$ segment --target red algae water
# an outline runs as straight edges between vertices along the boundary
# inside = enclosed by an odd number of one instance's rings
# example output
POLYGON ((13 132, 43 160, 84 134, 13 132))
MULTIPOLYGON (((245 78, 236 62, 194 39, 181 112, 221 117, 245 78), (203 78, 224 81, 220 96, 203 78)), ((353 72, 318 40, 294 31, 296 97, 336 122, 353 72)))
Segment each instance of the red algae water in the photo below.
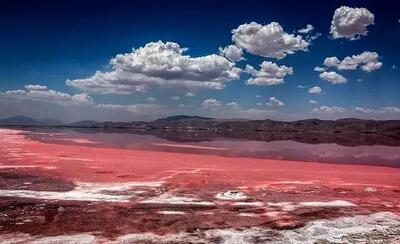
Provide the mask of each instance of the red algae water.
POLYGON ((370 147, 364 146, 351 148, 337 145, 310 145, 287 141, 269 143, 250 141, 171 142, 160 138, 136 135, 107 135, 103 133, 88 134, 68 131, 33 131, 9 129, 0 129, 0 232, 2 241, 16 242, 39 241, 44 243, 53 241, 87 243, 111 242, 122 243, 263 243, 268 241, 278 243, 312 243, 316 237, 332 242, 354 238, 361 238, 374 228, 380 231, 387 231, 382 226, 393 232, 386 233, 388 240, 394 240, 400 223, 400 169, 396 163, 400 157, 399 148, 382 146, 370 147), (308 233, 316 226, 321 229, 318 233, 308 233), (344 229, 342 234, 335 234, 334 229, 344 229), (332 233, 322 228, 328 224, 332 233))

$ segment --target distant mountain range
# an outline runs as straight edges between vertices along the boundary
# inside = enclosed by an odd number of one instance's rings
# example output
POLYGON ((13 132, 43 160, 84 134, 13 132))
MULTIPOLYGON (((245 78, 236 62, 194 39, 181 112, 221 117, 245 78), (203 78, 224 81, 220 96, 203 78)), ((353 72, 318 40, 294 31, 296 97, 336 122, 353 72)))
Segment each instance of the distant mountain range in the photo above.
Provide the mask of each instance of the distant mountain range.
POLYGON ((6 118, 4 119, 0 119, 0 125, 25 125, 29 126, 46 125, 50 126, 57 125, 61 125, 64 123, 61 121, 52 119, 36 120, 30 117, 24 116, 15 116, 13 117, 6 118))
POLYGON ((127 131, 132 130, 149 131, 153 130, 184 131, 195 131, 226 132, 233 131, 237 132, 242 131, 278 133, 321 133, 325 132, 336 133, 354 133, 373 134, 380 133, 400 136, 400 120, 388 120, 384 121, 376 120, 367 120, 351 118, 335 120, 327 120, 311 119, 288 122, 284 121, 266 120, 224 120, 198 116, 178 115, 159 119, 151 122, 140 121, 132 122, 102 122, 86 120, 67 124, 57 120, 48 119, 44 120, 36 120, 32 118, 24 116, 16 116, 0 120, 0 125, 7 126, 48 126, 61 127, 84 128, 94 128, 106 130, 122 130, 127 131))

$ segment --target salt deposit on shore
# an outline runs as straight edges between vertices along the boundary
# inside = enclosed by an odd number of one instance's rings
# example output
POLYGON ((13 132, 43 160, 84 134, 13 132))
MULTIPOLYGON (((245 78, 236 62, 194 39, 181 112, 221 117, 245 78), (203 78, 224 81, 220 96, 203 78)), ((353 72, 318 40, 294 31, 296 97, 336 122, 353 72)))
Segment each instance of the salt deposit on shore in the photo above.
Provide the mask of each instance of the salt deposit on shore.
POLYGON ((123 235, 118 237, 114 240, 110 240, 106 238, 89 233, 85 233, 72 235, 63 235, 47 237, 33 236, 24 234, 6 235, 0 235, 0 243, 7 243, 28 242, 33 243, 73 243, 77 244, 100 243, 157 243, 213 243, 218 239, 218 243, 229 244, 263 243, 282 244, 299 244, 332 243, 344 244, 351 243, 400 243, 400 217, 387 211, 368 215, 359 215, 352 217, 343 217, 330 220, 319 220, 308 223, 306 226, 292 230, 275 230, 259 227, 252 227, 241 230, 229 229, 215 229, 203 231, 199 230, 189 233, 185 233, 181 232, 162 235, 158 235, 150 232, 144 233, 135 233, 123 235))
POLYGON ((8 197, 27 198, 48 200, 79 201, 94 201, 117 202, 127 202, 131 198, 138 194, 144 193, 146 188, 142 188, 145 187, 152 188, 161 186, 162 182, 128 182, 124 183, 77 183, 77 186, 72 190, 63 192, 57 191, 45 191, 23 190, 0 190, 0 197, 8 197), (140 187, 139 191, 134 189, 140 187))

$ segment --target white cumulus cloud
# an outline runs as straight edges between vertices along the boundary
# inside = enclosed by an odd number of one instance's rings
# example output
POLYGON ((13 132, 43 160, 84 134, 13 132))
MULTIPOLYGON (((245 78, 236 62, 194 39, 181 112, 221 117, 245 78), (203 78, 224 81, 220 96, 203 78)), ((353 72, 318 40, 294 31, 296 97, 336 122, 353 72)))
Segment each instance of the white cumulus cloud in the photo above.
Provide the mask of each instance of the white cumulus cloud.
POLYGON ((123 94, 130 94, 136 91, 144 91, 150 87, 167 87, 177 89, 191 90, 204 88, 209 89, 223 89, 225 81, 226 82, 238 79, 241 71, 235 64, 224 57, 215 54, 198 57, 193 57, 183 54, 188 50, 185 48, 181 48, 178 43, 157 41, 149 43, 144 46, 137 49, 133 49, 130 53, 116 55, 110 62, 113 71, 105 72, 97 71, 93 76, 83 79, 67 80, 67 85, 75 87, 88 92, 123 94))
POLYGON ((336 56, 331 57, 327 57, 324 61, 324 65, 328 67, 334 67, 338 69, 339 70, 354 70, 360 67, 361 67, 361 69, 367 72, 370 72, 381 68, 383 64, 379 60, 379 55, 375 52, 365 51, 360 54, 345 57, 343 60, 339 60, 336 56))
MULTIPOLYGON (((4 117, 7 116, 13 116, 22 114, 36 118, 51 118, 60 119, 66 121, 73 121, 86 119, 97 120, 132 121, 132 119, 154 119, 174 112, 174 108, 155 104, 103 104, 95 103, 91 97, 85 93, 71 94, 59 91, 49 89, 45 86, 35 85, 26 85, 25 89, 11 90, 0 92, 0 115, 4 117)), ((148 100, 151 101, 150 97, 148 100)))
POLYGON ((326 69, 322 67, 317 66, 317 67, 314 68, 314 71, 319 72, 324 72, 326 69))
POLYGON ((243 55, 243 50, 235 45, 230 45, 224 48, 220 47, 219 49, 219 53, 220 55, 225 57, 231 61, 234 62, 242 60, 244 60, 243 55))
POLYGON ((324 114, 341 113, 345 112, 345 108, 336 106, 324 106, 326 105, 322 106, 312 109, 312 113, 320 114, 324 114))
POLYGON ((221 102, 216 99, 212 98, 211 98, 204 100, 202 103, 202 107, 205 109, 209 109, 214 110, 220 108, 222 106, 221 102))
POLYGON ((236 110, 240 110, 242 109, 239 104, 240 103, 238 103, 234 101, 227 103, 226 105, 230 107, 232 108, 230 109, 236 110))
POLYGON ((322 79, 327 81, 333 84, 342 84, 347 83, 347 79, 341 75, 333 71, 329 72, 328 72, 324 71, 326 72, 320 73, 319 77, 322 79))
POLYGON ((319 94, 323 91, 322 90, 319 86, 315 86, 311 88, 310 88, 308 92, 311 94, 319 94))
POLYGON ((157 100, 153 97, 148 97, 147 100, 149 102, 153 102, 157 100))
POLYGON ((335 10, 333 18, 331 22, 330 33, 334 39, 339 38, 347 38, 353 40, 357 39, 362 35, 366 36, 368 32, 366 27, 374 24, 374 14, 369 11, 368 9, 364 8, 354 8, 343 6, 335 10))
POLYGON ((374 110, 362 107, 355 107, 354 110, 358 112, 367 113, 369 113, 373 111, 374 110))
POLYGON ((355 107, 354 111, 355 110, 357 112, 371 114, 375 114, 396 113, 400 113, 400 107, 390 106, 385 106, 387 107, 382 107, 377 109, 373 109, 361 107, 355 107))
POLYGON ((386 107, 382 107, 381 110, 385 112, 389 112, 400 113, 400 107, 388 106, 386 107))
POLYGON ((311 24, 307 24, 307 25, 306 27, 299 30, 298 31, 299 33, 306 34, 314 30, 314 28, 311 24))
POLYGON ((185 93, 185 96, 188 97, 195 97, 196 95, 196 94, 192 92, 189 92, 185 93))
POLYGON ((285 76, 293 74, 293 68, 282 65, 281 67, 276 64, 268 61, 263 61, 260 65, 260 70, 257 70, 253 67, 249 65, 246 65, 245 72, 253 76, 246 81, 246 85, 256 85, 265 86, 276 85, 281 84, 285 82, 284 80, 285 76))
POLYGON ((266 57, 282 59, 288 55, 300 50, 306 51, 310 43, 303 39, 303 37, 299 35, 290 34, 284 31, 282 27, 279 23, 275 22, 265 25, 259 24, 254 22, 243 24, 232 31, 232 39, 237 46, 252 54, 266 57))
POLYGON ((240 105, 236 102, 233 101, 226 104, 228 106, 238 106, 240 105))
POLYGON ((26 90, 47 90, 47 86, 41 85, 36 85, 38 84, 34 85, 30 84, 25 86, 24 86, 26 90))
POLYGON ((284 106, 284 103, 275 97, 273 96, 269 98, 269 102, 265 103, 269 106, 275 106, 280 107, 284 106))
POLYGON ((48 102, 55 103, 65 106, 73 105, 88 104, 92 104, 92 98, 88 95, 84 93, 77 94, 73 95, 66 93, 53 90, 47 88, 47 86, 35 85, 26 85, 24 90, 11 90, 0 93, 0 97, 13 100, 28 101, 48 102))
POLYGON ((82 104, 93 104, 93 100, 90 96, 85 93, 79 93, 81 94, 76 94, 71 97, 73 102, 76 102, 82 104))

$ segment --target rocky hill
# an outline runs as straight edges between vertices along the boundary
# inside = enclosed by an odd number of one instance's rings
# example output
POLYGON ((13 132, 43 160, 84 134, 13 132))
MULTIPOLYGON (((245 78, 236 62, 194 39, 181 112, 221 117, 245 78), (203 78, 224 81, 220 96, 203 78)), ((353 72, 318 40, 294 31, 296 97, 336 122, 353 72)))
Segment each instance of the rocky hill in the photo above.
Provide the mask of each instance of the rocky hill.
POLYGON ((144 121, 124 122, 109 122, 87 121, 80 121, 68 124, 63 124, 59 121, 53 120, 44 120, 40 121, 26 116, 18 116, 0 120, 0 125, 41 126, 46 126, 82 128, 93 128, 111 130, 123 130, 132 131, 136 130, 145 131, 159 130, 176 131, 204 131, 224 133, 239 134, 242 132, 267 132, 271 134, 292 133, 351 133, 374 134, 388 134, 396 136, 400 136, 400 120, 366 120, 353 118, 349 118, 336 120, 326 120, 312 119, 293 121, 289 122, 285 121, 265 120, 224 120, 197 116, 179 115, 159 119, 149 122, 144 121))

